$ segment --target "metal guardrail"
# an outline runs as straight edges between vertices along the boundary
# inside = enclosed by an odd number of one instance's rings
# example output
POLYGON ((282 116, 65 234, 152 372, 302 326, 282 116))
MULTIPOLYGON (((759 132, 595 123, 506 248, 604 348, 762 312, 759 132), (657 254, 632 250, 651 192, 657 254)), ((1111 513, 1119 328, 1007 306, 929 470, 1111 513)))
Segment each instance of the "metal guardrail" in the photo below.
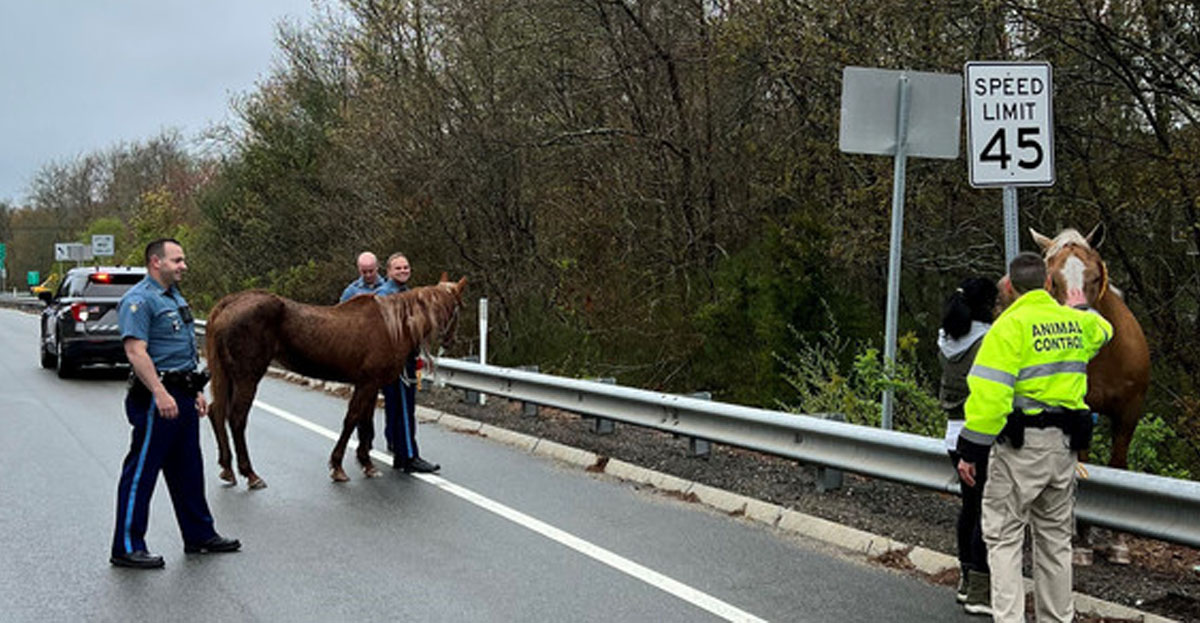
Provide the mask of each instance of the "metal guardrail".
MULTIPOLYGON (((707 401, 688 397, 461 361, 439 357, 433 367, 434 381, 453 387, 528 402, 716 442, 939 491, 959 493, 958 481, 946 454, 943 440, 826 420, 819 417, 792 414, 707 401)), ((1088 465, 1089 477, 1080 480, 1075 516, 1094 525, 1200 548, 1200 483, 1088 465)))
POLYGON ((43 302, 35 297, 27 296, 13 296, 9 294, 0 293, 0 307, 26 310, 31 311, 39 310, 45 306, 43 302))
MULTIPOLYGON (((960 493, 957 477, 947 457, 943 440, 839 422, 814 415, 791 414, 609 384, 438 357, 433 368, 435 383, 608 419, 751 450, 943 492, 960 493)), ((1077 518, 1098 526, 1200 548, 1200 483, 1088 464, 1089 478, 1080 479, 1075 511, 1077 518)), ((206 322, 197 320, 197 333, 202 336, 206 322)))

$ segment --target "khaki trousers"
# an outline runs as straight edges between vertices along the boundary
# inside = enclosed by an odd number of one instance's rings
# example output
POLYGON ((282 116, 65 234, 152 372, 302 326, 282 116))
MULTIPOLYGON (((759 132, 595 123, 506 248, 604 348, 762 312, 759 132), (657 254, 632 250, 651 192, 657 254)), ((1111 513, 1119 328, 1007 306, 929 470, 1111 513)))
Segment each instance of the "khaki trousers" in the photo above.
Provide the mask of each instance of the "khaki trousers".
POLYGON ((1022 550, 1026 525, 1032 525, 1034 591, 1038 623, 1069 622, 1074 619, 1071 555, 1072 517, 1075 489, 1075 454, 1068 449, 1066 436, 1057 428, 1035 429, 1026 429, 1024 446, 1018 451, 1006 444, 996 444, 991 452, 982 504, 982 530, 991 569, 991 605, 996 623, 1025 623, 1025 598, 1022 573, 1022 550))

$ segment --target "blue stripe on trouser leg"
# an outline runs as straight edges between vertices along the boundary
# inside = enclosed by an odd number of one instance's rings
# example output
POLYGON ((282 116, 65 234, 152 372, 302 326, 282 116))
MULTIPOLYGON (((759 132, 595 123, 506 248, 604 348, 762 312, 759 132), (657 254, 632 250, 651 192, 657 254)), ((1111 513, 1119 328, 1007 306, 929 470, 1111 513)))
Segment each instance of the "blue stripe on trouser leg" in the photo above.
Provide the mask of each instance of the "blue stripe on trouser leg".
POLYGON ((123 554, 146 549, 144 541, 150 497, 154 489, 160 467, 161 453, 156 451, 155 437, 162 435, 161 427, 155 427, 157 411, 155 402, 148 394, 143 401, 127 396, 125 403, 127 419, 132 427, 130 448, 124 460, 121 477, 118 484, 117 515, 112 552, 123 554))
POLYGON ((401 382, 399 388, 401 407, 399 418, 402 428, 402 434, 404 438, 407 459, 417 457, 417 450, 415 438, 415 424, 414 420, 415 402, 415 388, 401 382))

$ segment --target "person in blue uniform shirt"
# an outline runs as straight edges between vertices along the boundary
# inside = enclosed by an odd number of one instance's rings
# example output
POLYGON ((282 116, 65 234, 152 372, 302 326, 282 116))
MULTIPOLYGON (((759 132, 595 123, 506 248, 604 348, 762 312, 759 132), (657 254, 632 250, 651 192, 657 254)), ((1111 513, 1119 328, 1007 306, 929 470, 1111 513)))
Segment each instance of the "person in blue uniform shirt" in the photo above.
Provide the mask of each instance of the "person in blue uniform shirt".
POLYGON ((360 277, 348 285, 343 291, 338 302, 344 302, 359 294, 376 294, 384 284, 384 279, 379 275, 377 257, 369 251, 363 251, 357 258, 357 267, 360 277))
MULTIPOLYGON (((416 439, 416 423, 415 411, 417 355, 414 351, 406 362, 402 377, 383 387, 385 403, 385 438, 389 449, 394 455, 393 468, 402 469, 406 472, 431 473, 440 470, 440 465, 427 461, 420 457, 416 439)), ((387 281, 376 293, 381 296, 407 291, 411 268, 409 261, 403 253, 394 253, 387 260, 387 281)))
POLYGON ((196 371, 198 356, 192 313, 177 286, 187 268, 182 246, 174 239, 161 239, 151 242, 144 251, 148 275, 124 295, 118 305, 118 319, 125 352, 133 370, 125 403, 126 416, 132 427, 131 444, 123 464, 117 492, 116 520, 110 560, 112 565, 136 568, 163 568, 163 557, 149 553, 145 539, 151 500, 160 470, 166 481, 186 553, 231 552, 240 549, 240 541, 219 536, 205 498, 202 457, 199 445, 199 418, 206 415, 207 407, 202 391, 207 376, 196 371))

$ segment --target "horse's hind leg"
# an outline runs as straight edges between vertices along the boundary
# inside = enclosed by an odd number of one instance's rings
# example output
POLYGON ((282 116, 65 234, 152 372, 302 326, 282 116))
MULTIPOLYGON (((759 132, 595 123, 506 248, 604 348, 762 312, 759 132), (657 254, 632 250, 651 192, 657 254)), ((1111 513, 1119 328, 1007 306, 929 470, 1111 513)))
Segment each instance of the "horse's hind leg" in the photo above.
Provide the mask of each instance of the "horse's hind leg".
POLYGON ((1137 425, 1140 418, 1140 413, 1127 414, 1123 413, 1113 414, 1111 419, 1112 431, 1112 455, 1108 466, 1120 469, 1126 469, 1128 465, 1128 451, 1137 425))
POLYGON ((374 404, 371 404, 369 410, 359 418, 357 427, 358 437, 358 445, 356 455, 365 475, 370 478, 382 476, 381 472, 373 464, 370 458, 370 451, 373 445, 374 431, 374 404))
MULTIPOLYGON (((363 417, 367 417, 372 413, 379 388, 357 386, 350 400, 342 431, 330 457, 331 479, 337 482, 344 482, 349 480, 342 467, 345 450, 351 435, 363 417)), ((364 472, 369 476, 374 475, 368 470, 375 469, 369 458, 369 445, 363 462, 364 455, 360 453, 359 458, 363 465, 364 472)))
POLYGON ((229 485, 236 485, 236 478, 231 468, 232 458, 226 421, 225 412, 229 408, 228 404, 211 405, 208 414, 218 446, 218 463, 221 468, 219 478, 229 485))
POLYGON ((245 434, 248 420, 248 416, 257 388, 257 383, 242 383, 235 387, 229 407, 229 421, 238 461, 238 470, 247 480, 248 488, 253 489, 261 489, 267 486, 264 480, 254 472, 248 452, 248 447, 245 434))

